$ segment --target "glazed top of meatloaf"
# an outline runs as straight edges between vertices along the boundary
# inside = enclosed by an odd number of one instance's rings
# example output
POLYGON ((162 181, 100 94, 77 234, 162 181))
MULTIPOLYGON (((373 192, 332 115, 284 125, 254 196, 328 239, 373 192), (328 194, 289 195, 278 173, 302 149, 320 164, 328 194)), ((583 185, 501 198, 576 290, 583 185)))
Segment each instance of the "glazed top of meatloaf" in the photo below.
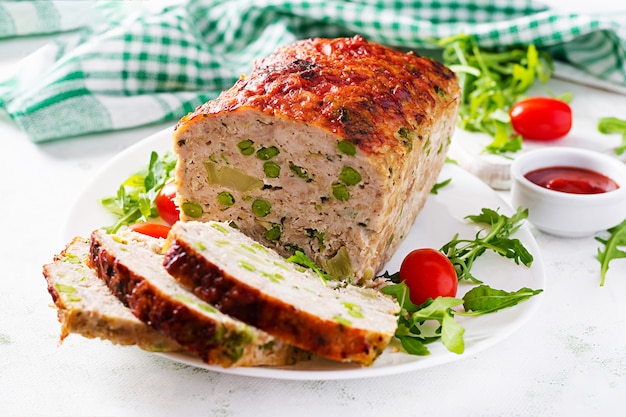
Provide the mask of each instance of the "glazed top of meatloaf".
POLYGON ((430 109, 448 106, 458 99, 459 87, 454 73, 440 63, 412 52, 405 53, 366 41, 361 35, 350 38, 313 38, 282 47, 267 57, 256 62, 249 76, 243 77, 230 89, 223 92, 217 99, 208 102, 180 120, 177 129, 195 117, 248 107, 256 109, 268 114, 306 122, 326 129, 353 143, 367 154, 383 153, 399 144, 410 150, 413 138, 401 132, 411 132, 432 115, 430 109))

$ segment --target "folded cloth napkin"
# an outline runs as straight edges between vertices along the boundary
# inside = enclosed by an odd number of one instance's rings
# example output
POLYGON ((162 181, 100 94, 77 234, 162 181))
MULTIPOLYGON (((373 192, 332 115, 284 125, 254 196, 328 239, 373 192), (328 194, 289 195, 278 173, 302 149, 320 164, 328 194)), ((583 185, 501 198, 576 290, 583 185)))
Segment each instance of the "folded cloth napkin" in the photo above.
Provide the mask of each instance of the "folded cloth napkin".
MULTIPOLYGON (((478 2, 467 0, 398 0, 391 2, 372 0, 263 0, 180 0, 130 13, 124 6, 146 2, 111 2, 107 11, 99 1, 95 6, 107 12, 73 37, 65 37, 42 48, 23 60, 12 75, 0 82, 0 108, 12 118, 35 143, 90 133, 121 129, 177 119, 230 86, 243 74, 249 71, 254 60, 270 53, 279 46, 302 38, 362 35, 369 40, 395 47, 414 48, 432 47, 432 40, 462 33, 474 35, 483 47, 533 43, 540 48, 548 48, 556 57, 605 82, 626 88, 626 18, 625 14, 589 15, 560 12, 530 1, 485 0, 478 2)), ((0 3, 0 37, 71 30, 77 27, 76 11, 65 2, 4 2, 0 3)))

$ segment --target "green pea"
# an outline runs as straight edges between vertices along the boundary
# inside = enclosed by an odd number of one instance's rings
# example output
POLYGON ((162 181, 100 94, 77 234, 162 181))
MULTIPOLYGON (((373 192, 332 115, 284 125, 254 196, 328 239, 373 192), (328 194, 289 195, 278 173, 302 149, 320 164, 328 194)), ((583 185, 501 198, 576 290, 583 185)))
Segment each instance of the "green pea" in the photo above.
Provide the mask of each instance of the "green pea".
POLYGON ((252 210, 254 214, 258 217, 264 217, 268 215, 270 213, 271 209, 271 205, 267 200, 261 199, 257 199, 253 201, 252 206, 252 210))
POLYGON ((356 148, 354 144, 346 140, 342 140, 337 143, 338 150, 342 153, 350 156, 354 156, 356 153, 356 148))
POLYGON ((63 262, 67 262, 71 264, 78 264, 82 263, 81 259, 77 256, 73 254, 67 252, 63 258, 63 262))
POLYGON ((261 274, 272 282, 276 283, 280 283, 284 278, 285 277, 280 274, 274 273, 274 274, 263 271, 261 271, 261 274))
POLYGON ((343 306, 348 310, 348 314, 356 318, 364 318, 364 317, 361 306, 353 303, 347 302, 342 302, 343 306))
POLYGON ((237 145, 239 149, 242 154, 247 156, 253 154, 254 152, 254 143, 251 139, 247 139, 238 143, 237 145))
POLYGON ((332 193, 335 198, 340 201, 346 201, 350 198, 350 194, 345 184, 333 184, 332 187, 332 193))
POLYGON ((344 166, 339 176, 340 181, 345 184, 349 186, 358 184, 362 180, 361 176, 358 171, 353 168, 348 166, 344 166))
POLYGON ((265 253, 268 253, 268 249, 259 243, 257 242, 253 242, 251 246, 256 249, 261 251, 265 253))
POLYGON ((217 309, 208 304, 204 303, 198 303, 196 304, 200 309, 213 314, 217 313, 217 309))
POLYGON ((338 315, 335 315, 333 318, 334 321, 341 325, 343 325, 349 327, 352 325, 352 322, 338 315))
POLYGON ((256 251, 253 247, 243 243, 240 243, 239 246, 240 247, 245 250, 255 255, 256 251))
POLYGON ((76 291, 76 289, 72 286, 65 284, 58 283, 54 284, 54 286, 57 291, 64 293, 75 293, 76 291))
POLYGON ((428 156, 429 156, 432 149, 432 145, 430 139, 431 138, 426 138, 423 145, 423 149, 427 157, 428 156))
POLYGON ((259 149, 256 153, 256 156, 260 159, 266 161, 276 156, 280 153, 277 147, 276 146, 272 146, 270 147, 263 147, 259 149))
POLYGON ((192 218, 197 218, 201 217, 203 213, 203 209, 202 208, 199 204, 191 202, 184 202, 181 206, 181 210, 182 210, 184 214, 192 218))
POLYGON ((235 202, 234 196, 231 193, 224 191, 219 193, 218 192, 217 199, 218 203, 222 205, 227 207, 232 206, 235 202))
POLYGON ((277 164, 274 162, 268 161, 264 163, 263 168, 265 175, 269 178, 278 178, 280 174, 281 167, 277 164))
POLYGON ((81 297, 78 296, 73 294, 66 294, 65 297, 68 302, 78 302, 82 300, 81 297))
POLYGON ((282 228, 280 224, 279 224, 273 223, 275 224, 272 224, 271 228, 265 231, 264 236, 268 241, 275 241, 279 239, 282 233, 282 228))
MULTIPOLYGON (((224 234, 228 234, 227 235, 230 233, 229 230, 222 226, 221 224, 217 223, 212 223, 211 226, 213 228, 224 234)), ((200 242, 200 244, 204 245, 200 242)), ((203 248, 202 250, 204 250, 203 248)))
POLYGON ((243 260, 239 260, 238 265, 247 270, 252 272, 256 271, 256 267, 253 264, 243 260))

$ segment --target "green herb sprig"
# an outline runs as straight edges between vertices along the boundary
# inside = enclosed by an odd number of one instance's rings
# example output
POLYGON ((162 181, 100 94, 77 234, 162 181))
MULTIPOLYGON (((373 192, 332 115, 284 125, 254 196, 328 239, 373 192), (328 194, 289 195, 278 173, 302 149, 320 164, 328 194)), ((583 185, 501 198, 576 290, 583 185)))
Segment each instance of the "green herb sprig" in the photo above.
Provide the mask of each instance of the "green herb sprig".
POLYGON ((441 180, 443 181, 437 183, 431 188, 430 193, 430 194, 437 195, 441 189, 451 183, 452 179, 453 178, 447 178, 449 179, 441 180))
POLYGON ((426 345, 440 339, 442 343, 449 351, 459 354, 463 354, 465 346, 463 337, 465 330, 461 324, 455 320, 455 316, 479 316, 491 313, 514 306, 527 299, 542 292, 541 288, 536 290, 524 287, 517 291, 510 292, 492 288, 486 285, 480 285, 467 292, 462 299, 451 297, 439 297, 434 300, 430 299, 418 307, 410 301, 408 285, 402 282, 397 284, 390 285, 382 288, 382 292, 396 297, 401 307, 401 311, 395 336, 400 342, 404 350, 410 354, 424 356, 430 353, 426 345), (434 321, 438 323, 437 327, 433 330, 429 323, 434 321), (464 311, 457 309, 463 305, 464 311))
POLYGON ((621 134, 622 138, 622 142, 615 150, 616 155, 622 155, 626 150, 626 120, 621 119, 614 117, 604 117, 599 120, 598 125, 598 129, 600 133, 607 134, 621 134))
POLYGON ((518 239, 509 237, 521 227, 521 223, 528 215, 528 210, 520 208, 510 217, 488 208, 483 208, 480 215, 472 215, 465 217, 477 224, 483 224, 491 226, 489 230, 482 229, 476 234, 474 239, 459 239, 457 234, 439 250, 450 259, 455 269, 459 280, 469 280, 479 284, 483 282, 472 275, 471 270, 475 260, 488 249, 500 255, 514 260, 516 264, 521 263, 529 268, 532 264, 533 257, 518 239))
POLYGON ((293 255, 287 258, 286 262, 294 263, 303 267, 308 268, 315 272, 324 284, 327 285, 327 281, 333 280, 333 277, 328 274, 310 259, 300 250, 296 250, 293 255))
POLYGON ((158 214, 155 204, 155 200, 161 188, 173 178, 173 171, 176 165, 176 158, 172 153, 168 152, 161 157, 153 150, 147 167, 127 178, 119 187, 115 196, 106 197, 100 200, 103 207, 118 217, 117 221, 104 229, 107 233, 115 233, 122 227, 141 221, 146 221, 150 218, 157 218, 158 214))
POLYGON ((542 292, 542 289, 535 290, 525 287, 513 292, 509 292, 498 289, 494 289, 484 284, 473 288, 464 295, 463 299, 465 311, 457 314, 465 316, 476 316, 491 313, 510 307, 514 306, 527 299, 542 292))
POLYGON ((450 352, 459 354, 464 352, 464 327, 456 321, 455 316, 477 316, 491 313, 514 306, 527 299, 542 292, 542 288, 535 290, 526 287, 510 292, 485 285, 470 273, 476 259, 489 249, 520 264, 530 267, 534 258, 518 239, 510 237, 521 227, 521 221, 527 217, 528 210, 520 208, 510 217, 499 213, 495 210, 483 208, 480 214, 465 217, 475 223, 489 225, 489 231, 481 229, 473 239, 459 239, 457 234, 441 250, 454 264, 458 280, 467 280, 480 284, 467 292, 462 299, 451 297, 439 297, 434 300, 430 299, 418 307, 410 301, 408 285, 400 280, 399 272, 392 274, 386 272, 379 277, 394 283, 383 287, 381 291, 396 298, 401 306, 401 311, 395 336, 400 342, 402 347, 407 353, 417 355, 426 355, 430 353, 426 345, 439 339, 450 352), (434 322, 438 324, 435 328, 430 324, 434 322))
POLYGON ((398 301, 401 307, 397 329, 395 335, 407 353, 417 355, 426 355, 430 353, 426 345, 440 339, 444 345, 449 351, 459 354, 464 353, 464 342, 463 335, 465 330, 454 318, 452 308, 463 304, 463 300, 451 297, 439 297, 434 300, 430 299, 420 306, 413 304, 410 300, 408 287, 405 282, 386 286, 381 289, 383 293, 394 296, 398 301), (426 325, 428 321, 438 322, 439 326, 433 330, 426 325))
POLYGON ((519 151, 522 146, 522 138, 513 132, 508 113, 512 105, 522 98, 537 79, 544 83, 549 80, 554 70, 551 57, 547 52, 540 52, 533 44, 523 47, 489 49, 480 47, 473 36, 462 34, 438 40, 437 45, 443 48, 442 62, 457 73, 462 91, 460 114, 460 126, 467 131, 486 133, 494 139, 484 150, 489 153, 500 154, 519 151))
POLYGON ((601 275, 600 286, 604 286, 607 272, 608 272, 610 262, 615 259, 626 258, 626 231, 626 219, 618 225, 608 229, 609 238, 597 237, 595 239, 604 245, 604 250, 598 248, 597 258, 601 265, 601 275))

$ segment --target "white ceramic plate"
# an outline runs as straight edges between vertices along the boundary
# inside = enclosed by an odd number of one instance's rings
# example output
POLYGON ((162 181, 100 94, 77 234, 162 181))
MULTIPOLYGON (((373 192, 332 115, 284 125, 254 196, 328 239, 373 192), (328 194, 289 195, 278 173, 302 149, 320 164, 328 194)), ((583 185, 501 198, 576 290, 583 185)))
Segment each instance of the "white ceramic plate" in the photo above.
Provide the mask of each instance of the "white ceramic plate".
MULTIPOLYGON (((512 308, 489 315, 471 318, 458 318, 465 328, 465 351, 461 356, 450 352, 438 342, 429 345, 430 356, 412 356, 389 347, 376 361, 372 367, 360 367, 323 360, 318 358, 287 367, 245 367, 227 369, 206 365, 194 356, 183 354, 160 354, 172 360, 198 367, 231 374, 282 379, 323 380, 370 377, 408 372, 458 360, 477 353, 501 341, 519 329, 535 312, 541 299, 540 294, 512 308)), ((483 207, 498 209, 508 215, 514 211, 487 185, 457 166, 447 163, 440 176, 440 181, 451 178, 451 183, 440 190, 438 195, 431 195, 409 234, 385 269, 392 273, 397 271, 404 256, 412 249, 422 247, 439 248, 458 233, 463 237, 472 238, 480 228, 464 220, 465 216, 479 213, 483 207)), ((68 240, 77 235, 88 236, 92 230, 112 223, 114 218, 100 206, 99 200, 105 196, 114 195, 123 180, 146 165, 151 151, 155 150, 161 154, 169 150, 171 143, 171 128, 149 137, 124 151, 103 168, 80 195, 69 213, 64 229, 64 238, 68 240)), ((517 265, 511 261, 491 253, 486 253, 476 263, 473 269, 474 275, 492 287, 511 291, 526 287, 536 289, 545 288, 545 273, 539 249, 529 229, 525 225, 517 232, 517 236, 534 256, 535 260, 531 268, 517 265)), ((460 285, 459 297, 472 286, 460 285)))

